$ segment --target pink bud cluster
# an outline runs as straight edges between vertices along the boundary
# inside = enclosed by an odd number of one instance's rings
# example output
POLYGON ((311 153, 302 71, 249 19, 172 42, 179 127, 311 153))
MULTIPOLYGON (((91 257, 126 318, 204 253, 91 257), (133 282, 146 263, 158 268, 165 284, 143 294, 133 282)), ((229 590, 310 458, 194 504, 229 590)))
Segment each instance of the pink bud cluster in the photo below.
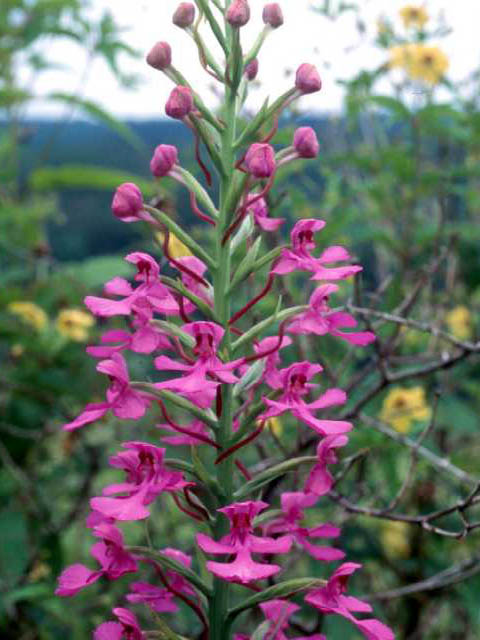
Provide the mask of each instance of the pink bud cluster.
MULTIPOLYGON (((298 549, 325 565, 344 560, 345 552, 323 540, 338 540, 341 530, 329 521, 306 527, 307 510, 316 507, 335 485, 332 470, 353 426, 349 421, 331 416, 332 411, 346 402, 347 396, 341 388, 320 388, 316 380, 324 368, 310 360, 292 361, 289 350, 296 335, 329 336, 362 348, 376 339, 370 331, 356 331, 356 320, 348 313, 330 308, 330 300, 343 282, 363 270, 342 246, 317 247, 317 235, 327 223, 314 217, 293 223, 289 242, 268 261, 267 285, 238 309, 236 289, 226 318, 218 297, 227 295, 219 260, 243 231, 243 221, 250 215, 253 233, 276 232, 286 220, 269 216, 268 196, 283 165, 298 159, 315 159, 320 151, 317 136, 310 126, 296 129, 291 146, 279 151, 271 144, 280 111, 269 114, 277 121, 273 132, 238 152, 230 171, 242 189, 225 222, 203 187, 179 163, 178 149, 165 143, 156 146, 149 166, 154 178, 173 177, 189 190, 193 211, 213 226, 217 239, 217 262, 164 213, 146 204, 138 187, 130 182, 117 187, 111 207, 115 216, 125 222, 141 221, 164 233, 163 265, 177 276, 166 275, 156 256, 137 251, 125 257, 135 270, 133 282, 117 276, 105 284, 103 296, 86 296, 85 306, 98 317, 124 319, 124 328, 109 329, 86 352, 98 360, 97 369, 108 381, 104 401, 90 404, 63 428, 71 432, 109 416, 138 422, 147 417, 168 447, 193 447, 197 465, 205 452, 219 469, 229 461, 243 478, 225 498, 227 489, 195 467, 169 458, 167 449, 134 437, 110 461, 110 466, 125 475, 121 482, 109 485, 91 499, 87 523, 97 541, 90 551, 97 567, 73 564, 60 575, 57 594, 68 597, 104 578, 111 580, 142 572, 129 586, 126 601, 133 605, 142 605, 156 613, 176 613, 180 602, 189 605, 203 627, 200 638, 209 638, 209 603, 215 596, 192 569, 192 556, 169 546, 155 552, 125 545, 120 524, 152 518, 157 502, 172 498, 184 516, 203 528, 189 542, 206 555, 206 570, 218 581, 261 592, 261 582, 282 574, 282 558, 298 549), (243 453, 246 446, 260 436, 267 422, 281 415, 317 439, 316 457, 301 475, 298 490, 282 492, 279 508, 258 496, 262 474, 256 475, 243 453), (242 321, 278 280, 290 276, 307 279, 315 288, 303 305, 288 311, 278 328, 262 336, 260 329, 249 340, 243 339, 253 327, 242 321), (148 381, 131 381, 128 351, 144 357, 149 373, 148 381), (173 231, 186 241, 193 254, 176 258, 169 249, 169 234, 173 231), (231 342, 236 338, 245 342, 237 354, 231 342), (200 211, 197 198, 210 210, 208 216, 200 211), (226 423, 230 431, 228 438, 218 435, 226 423)), ((368 640, 393 640, 393 632, 375 618, 358 618, 354 613, 371 613, 371 606, 345 593, 349 576, 360 566, 347 561, 336 568, 319 587, 308 590, 303 602, 323 614, 346 617, 368 640)), ((189 85, 178 83, 169 45, 158 42, 146 59, 151 66, 173 76, 176 84, 164 108, 168 116, 184 121, 199 136, 205 135, 198 122, 207 113, 189 85)), ((301 607, 286 600, 272 598, 259 605, 265 619, 266 639, 286 640, 290 619, 301 607)), ((147 638, 134 613, 119 606, 113 610, 116 620, 101 624, 94 633, 95 640, 147 638)), ((302 64, 297 72, 295 84, 279 111, 294 97, 320 90, 322 82, 313 64, 302 64)), ((248 23, 251 14, 247 0, 233 0, 224 15, 231 34, 248 23)), ((173 17, 174 24, 189 31, 195 17, 194 4, 181 2, 173 17)), ((269 3, 262 10, 266 33, 284 24, 279 4, 269 3)), ((250 81, 258 73, 258 61, 254 56, 243 71, 250 81)), ((228 126, 207 114, 211 126, 228 126)), ((327 640, 324 634, 313 634, 310 640, 327 640)), ((243 630, 234 639, 249 640, 243 630)), ((217 142, 207 139, 207 148, 212 149, 217 142)), ((233 251, 225 264, 236 258, 233 251)))

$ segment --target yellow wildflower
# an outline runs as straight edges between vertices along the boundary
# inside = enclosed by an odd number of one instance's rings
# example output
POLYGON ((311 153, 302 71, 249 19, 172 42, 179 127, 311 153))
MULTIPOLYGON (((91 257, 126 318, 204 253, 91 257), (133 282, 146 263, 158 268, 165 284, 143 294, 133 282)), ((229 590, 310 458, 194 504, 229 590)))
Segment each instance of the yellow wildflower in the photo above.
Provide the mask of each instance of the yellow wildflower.
POLYGON ((24 301, 16 301, 10 303, 7 307, 8 311, 20 317, 22 321, 39 331, 45 328, 48 322, 48 316, 39 306, 32 302, 24 301))
POLYGON ((413 50, 416 45, 412 44, 404 44, 402 45, 395 45, 389 49, 390 58, 389 63, 390 68, 394 68, 398 67, 406 69, 408 67, 410 59, 413 57, 413 50))
POLYGON ((33 583, 38 582, 44 579, 49 577, 51 574, 51 569, 48 564, 42 561, 36 561, 32 569, 28 575, 28 581, 33 583))
POLYGON ((22 344, 16 343, 14 344, 13 344, 10 350, 10 355, 14 358, 19 358, 24 354, 25 350, 24 346, 22 344))
POLYGON ((408 557, 410 553, 409 528, 408 523, 399 521, 388 521, 388 520, 383 523, 380 536, 381 543, 386 553, 393 558, 408 557))
POLYGON ((449 64, 448 58, 438 47, 412 43, 393 46, 389 51, 390 55, 389 67, 393 68, 398 67, 403 68, 412 79, 421 81, 431 85, 437 84, 445 73, 448 68, 449 64))
POLYGON ((427 12, 424 7, 420 6, 410 5, 405 5, 399 12, 401 18, 406 29, 410 28, 412 26, 418 29, 422 29, 429 20, 429 16, 427 12))
POLYGON ((380 414, 380 419, 389 424, 397 431, 401 433, 409 433, 413 422, 427 420, 431 417, 431 409, 426 403, 425 392, 422 387, 405 388, 397 387, 391 390, 384 400, 382 410, 380 414))
POLYGON ((81 310, 73 309, 63 309, 57 316, 56 326, 59 332, 65 337, 78 342, 85 342, 88 338, 88 329, 94 325, 94 319, 92 315, 81 310))
POLYGON ((417 45, 416 51, 413 59, 411 68, 408 70, 412 78, 423 81, 428 84, 433 85, 438 83, 449 67, 449 62, 447 56, 438 47, 422 45, 417 45))
POLYGON ((445 317, 445 321, 451 333, 460 340, 468 340, 472 334, 472 317, 469 310, 466 306, 460 305, 450 311, 445 317))
MULTIPOLYGON (((169 236, 168 248, 169 252, 174 259, 187 256, 191 256, 192 254, 186 245, 176 236, 172 233, 170 233, 169 236)), ((163 246, 165 235, 161 232, 157 232, 156 237, 157 241, 163 246)))

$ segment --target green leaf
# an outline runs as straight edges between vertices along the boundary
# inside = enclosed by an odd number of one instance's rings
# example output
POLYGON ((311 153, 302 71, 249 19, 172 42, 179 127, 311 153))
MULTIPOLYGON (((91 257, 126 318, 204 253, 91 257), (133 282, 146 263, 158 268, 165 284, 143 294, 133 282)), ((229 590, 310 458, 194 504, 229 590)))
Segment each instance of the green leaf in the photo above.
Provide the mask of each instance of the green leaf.
POLYGON ((153 326, 158 328, 169 335, 173 336, 179 339, 183 344, 189 348, 193 348, 195 345, 195 341, 193 337, 189 334, 185 332, 179 327, 173 323, 165 320, 153 320, 152 322, 153 326))
POLYGON ((112 191, 120 184, 127 182, 133 182, 138 186, 146 198, 153 196, 157 190, 153 182, 132 174, 108 169, 98 166, 66 164, 59 167, 46 167, 33 171, 29 178, 29 184, 32 189, 39 191, 47 191, 70 188, 75 189, 82 188, 112 191))
POLYGON ((243 498, 257 490, 272 480, 289 472, 296 469, 300 466, 306 464, 311 464, 316 462, 317 458, 312 456, 293 458, 268 469, 261 473, 245 484, 235 493, 235 497, 237 500, 243 498))
POLYGON ((28 565, 29 555, 29 545, 26 521, 21 511, 10 509, 0 511, 0 531, 2 531, 2 542, 0 546, 0 574, 3 580, 9 581, 13 581, 19 578, 23 573, 28 565))
POLYGON ((229 294, 235 290, 236 286, 244 280, 253 270, 253 266, 255 262, 262 239, 260 235, 253 245, 248 251, 238 267, 228 290, 229 294))
POLYGON ((218 429, 218 423, 211 410, 207 411, 200 409, 195 405, 184 398, 172 392, 165 390, 157 389, 148 383, 136 382, 132 382, 131 387, 139 390, 161 399, 170 401, 174 405, 187 411, 202 421, 214 430, 218 429))
POLYGON ((22 601, 31 601, 37 599, 43 600, 47 597, 52 595, 52 590, 51 585, 43 583, 38 583, 25 586, 11 591, 4 595, 4 599, 2 603, 6 608, 9 608, 16 603, 22 601))
POLYGON ((388 111, 392 112, 392 114, 397 116, 401 119, 408 119, 412 116, 408 108, 404 103, 397 99, 390 96, 380 95, 372 95, 374 96, 369 96, 368 101, 388 111))
POLYGON ((164 212, 153 207, 145 205, 145 209, 159 222, 166 226, 171 234, 172 233, 189 248, 192 253, 206 263, 213 272, 217 267, 216 263, 212 257, 187 233, 168 215, 164 212))
POLYGON ((194 294, 188 289, 185 286, 180 280, 175 280, 166 276, 161 276, 161 281, 172 289, 176 291, 195 304, 202 313, 219 324, 218 318, 213 308, 202 299, 194 294))
POLYGON ((174 571, 185 578, 194 586, 205 595, 208 597, 211 595, 211 589, 192 571, 182 564, 163 554, 145 547, 137 546, 127 547, 127 550, 132 553, 137 554, 151 558, 156 561, 167 569, 174 571))
POLYGON ((57 273, 65 278, 70 278, 82 283, 86 290, 93 290, 103 286, 105 282, 110 280, 116 276, 126 277, 130 276, 132 271, 131 266, 119 257, 113 256, 103 256, 101 257, 91 258, 82 262, 76 263, 67 263, 58 269, 57 273))
POLYGON ((309 577, 285 581, 264 590, 247 599, 237 606, 231 609, 228 614, 228 619, 230 623, 241 613, 246 610, 273 599, 289 597, 297 593, 305 591, 314 588, 324 586, 327 581, 309 577))
MULTIPOLYGON (((274 314, 255 325, 234 342, 232 346, 232 354, 236 352, 240 348, 251 343, 254 338, 267 329, 275 322, 282 322, 290 317, 306 311, 309 307, 304 305, 296 307, 292 307, 279 312, 278 308, 279 304, 277 304, 277 308, 274 314)), ((281 298, 278 302, 281 303, 281 298)))
POLYGON ((145 153, 145 146, 141 139, 132 132, 129 127, 113 116, 96 103, 90 100, 84 99, 70 94, 59 92, 54 92, 46 96, 47 99, 63 103, 73 108, 77 108, 87 115, 105 124, 133 146, 139 153, 145 153))

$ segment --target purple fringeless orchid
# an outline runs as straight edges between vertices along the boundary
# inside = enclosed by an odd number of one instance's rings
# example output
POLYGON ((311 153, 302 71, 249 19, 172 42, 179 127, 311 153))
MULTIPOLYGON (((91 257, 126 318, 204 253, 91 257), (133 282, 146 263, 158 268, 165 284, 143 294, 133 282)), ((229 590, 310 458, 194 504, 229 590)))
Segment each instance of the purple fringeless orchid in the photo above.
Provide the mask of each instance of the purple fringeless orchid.
POLYGON ((283 249, 280 257, 270 272, 276 275, 284 275, 296 271, 307 271, 313 273, 311 280, 339 280, 347 278, 361 271, 362 267, 358 265, 352 265, 340 267, 331 267, 325 266, 332 263, 350 260, 350 254, 341 246, 332 246, 325 249, 319 257, 315 258, 310 252, 316 248, 314 233, 324 228, 326 221, 314 219, 305 219, 296 223, 291 233, 291 248, 283 249))
POLYGON ((312 412, 321 409, 343 404, 346 400, 346 393, 340 389, 330 388, 316 400, 310 403, 305 402, 304 398, 316 385, 307 381, 323 370, 321 366, 305 361, 296 363, 285 369, 280 370, 281 388, 283 392, 278 399, 274 400, 264 397, 264 403, 268 406, 267 410, 259 416, 259 420, 265 420, 269 418, 281 415, 286 412, 290 412, 294 417, 303 422, 323 436, 348 432, 352 429, 352 424, 346 421, 323 419, 316 418, 312 412))
MULTIPOLYGON (((263 7, 261 30, 251 50, 243 48, 241 27, 251 18, 248 0, 201 1, 198 22, 194 3, 181 3, 172 19, 195 41, 202 66, 226 93, 222 109, 213 113, 175 65, 176 54, 165 40, 157 43, 147 57, 148 63, 175 84, 165 107, 168 115, 183 122, 194 134, 194 154, 207 186, 181 164, 181 148, 156 140, 150 169, 156 178, 170 177, 188 191, 191 212, 209 227, 212 237, 191 231, 182 212, 175 218, 158 207, 159 198, 150 204, 133 182, 118 186, 113 199, 112 212, 122 222, 137 222, 150 229, 156 244, 163 232, 163 258, 136 251, 125 257, 136 269, 133 283, 119 276, 106 283, 103 295, 85 297, 86 307, 99 318, 115 318, 115 322, 87 352, 99 360, 97 370, 110 378, 105 402, 90 405, 64 429, 73 431, 110 413, 118 420, 137 420, 135 435, 109 463, 126 474, 125 480, 105 487, 101 495, 91 498, 87 525, 99 541, 91 548, 98 570, 77 563, 62 572, 56 594, 70 596, 103 577, 113 580, 138 571, 125 596, 130 605, 146 609, 154 628, 143 631, 134 613, 122 607, 113 609, 116 619, 97 626, 93 640, 140 640, 167 635, 161 614, 189 608, 199 625, 185 632, 201 640, 249 640, 259 634, 237 625, 236 613, 260 606, 265 640, 285 640, 293 635, 291 617, 301 608, 287 599, 291 593, 299 594, 297 576, 304 562, 279 562, 285 554, 305 552, 324 563, 343 560, 344 551, 317 543, 319 539, 338 539, 341 529, 329 523, 308 526, 319 498, 329 493, 335 481, 328 467, 337 462, 337 450, 346 445, 352 423, 335 418, 335 408, 346 403, 346 392, 336 387, 314 394, 318 386, 311 381, 323 367, 304 358, 292 363, 288 348, 299 335, 308 334, 320 346, 327 333, 354 346, 366 346, 375 338, 370 331, 357 331, 354 316, 329 306, 329 297, 339 289, 339 283, 361 271, 342 246, 330 246, 316 254, 315 234, 324 228, 325 221, 311 218, 294 222, 288 247, 274 246, 284 218, 270 217, 269 196, 286 164, 304 157, 314 162, 320 150, 317 135, 309 126, 296 129, 292 145, 279 149, 274 139, 284 110, 296 99, 320 91, 322 83, 316 67, 308 62, 300 65, 289 89, 276 100, 267 101, 250 122, 244 125, 243 103, 259 67, 262 46, 285 20, 277 2, 263 7), (147 546, 126 547, 118 523, 155 519, 154 500, 168 492, 182 514, 168 530, 162 514, 147 546), (291 425, 318 434, 317 457, 301 456, 287 445, 291 425), (178 548, 155 549, 151 540, 161 540, 167 530, 173 538, 181 528, 184 547, 206 553, 205 570, 199 571, 198 562, 178 548), (271 452, 260 441, 267 419, 285 415, 271 452), (224 54, 220 62, 201 32, 209 25, 224 54), (135 372, 145 362, 144 379, 130 381, 127 352, 135 353, 135 372), (191 255, 176 257, 168 239, 173 235, 186 246, 191 255), (305 305, 305 274, 319 285, 305 305), (282 278, 292 274, 299 296, 298 302, 282 278), (178 450, 169 458, 166 448, 142 440, 150 437, 178 450), (195 534, 184 526, 185 517, 203 529, 195 534), (256 582, 269 579, 270 590, 266 597, 256 582), (215 170, 219 189, 209 190, 215 170), (245 456, 246 447, 255 441, 258 446, 245 456), (270 311, 269 292, 278 299, 270 311), (270 509, 279 498, 281 509, 270 509)), ((375 618, 359 619, 352 613, 370 613, 370 606, 345 594, 347 579, 360 565, 345 563, 335 571, 324 587, 310 590, 305 601, 323 613, 346 617, 368 640, 391 640, 394 634, 375 618)), ((277 199, 289 220, 296 215, 277 199)), ((327 640, 322 633, 314 633, 309 640, 327 640)), ((177 637, 176 620, 171 617, 172 636, 177 637)), ((311 588, 313 577, 299 582, 311 588)))
POLYGON ((196 539, 198 546, 206 553, 216 555, 235 555, 234 561, 224 563, 208 561, 207 566, 208 570, 223 580, 245 584, 264 579, 274 575, 280 571, 281 567, 274 564, 259 563, 253 560, 252 554, 282 554, 289 552, 292 542, 291 536, 282 536, 276 539, 257 536, 253 534, 254 525, 253 520, 260 512, 268 507, 267 503, 260 501, 248 501, 246 502, 233 504, 218 510, 229 519, 231 530, 229 534, 217 542, 203 534, 197 534, 196 539))
POLYGON ((331 614, 340 615, 353 623, 368 640, 394 640, 394 635, 390 628, 379 621, 371 618, 361 620, 356 618, 352 613, 369 613, 373 610, 369 604, 352 596, 345 595, 349 578, 357 569, 362 568, 360 564, 348 562, 341 565, 331 576, 326 586, 312 591, 305 597, 305 601, 326 615, 331 614))
POLYGON ((341 311, 332 311, 328 305, 328 301, 331 294, 337 292, 339 288, 337 285, 329 283, 317 288, 310 298, 308 310, 294 317, 288 325, 286 329, 289 333, 296 334, 314 334, 320 336, 328 334, 342 339, 354 345, 365 346, 369 344, 375 340, 375 336, 371 331, 346 333, 339 330, 345 328, 355 328, 358 323, 352 315, 341 311))
POLYGON ((92 509, 100 513, 105 517, 123 521, 129 521, 145 519, 151 514, 146 506, 152 503, 160 493, 178 491, 191 484, 184 480, 181 472, 171 471, 164 466, 165 449, 141 442, 127 442, 122 445, 126 450, 110 458, 111 466, 121 469, 126 473, 126 482, 108 485, 103 491, 103 496, 93 498, 90 502, 92 509), (123 494, 118 497, 113 494, 123 494))
POLYGON ((62 596, 72 596, 82 589, 92 584, 103 576, 111 580, 116 580, 125 574, 137 571, 138 565, 135 557, 124 549, 124 540, 122 532, 115 526, 104 522, 94 527, 93 535, 102 540, 91 547, 91 554, 100 565, 101 569, 93 571, 81 564, 74 564, 63 571, 59 578, 59 582, 55 594, 62 596))
POLYGON ((217 351, 225 332, 223 328, 212 322, 194 322, 182 326, 182 330, 196 340, 192 351, 196 357, 195 362, 182 363, 163 355, 156 358, 155 363, 156 368, 162 371, 179 371, 183 374, 177 378, 160 383, 155 383, 155 388, 173 391, 187 398, 200 407, 205 408, 210 406, 215 395, 219 383, 235 383, 239 379, 231 372, 242 364, 243 359, 225 363, 217 356, 217 351))
POLYGON ((310 527, 301 526, 301 522, 305 517, 305 509, 314 505, 318 499, 316 495, 299 492, 284 492, 281 497, 281 503, 282 515, 265 525, 265 532, 270 535, 277 534, 288 534, 292 536, 297 544, 305 549, 314 559, 324 562, 334 562, 342 559, 346 556, 343 551, 331 547, 314 545, 309 539, 326 538, 337 538, 340 534, 340 529, 329 523, 310 527))
POLYGON ((107 622, 103 623, 96 628, 93 635, 93 640, 145 640, 146 636, 142 631, 136 617, 132 612, 124 608, 119 607, 112 609, 119 622, 107 622))
POLYGON ((98 420, 110 410, 117 418, 137 420, 144 415, 151 402, 149 397, 131 388, 128 371, 125 360, 119 352, 112 354, 109 359, 100 361, 97 365, 97 371, 106 374, 110 379, 111 383, 106 393, 107 398, 106 402, 87 405, 82 413, 73 421, 64 425, 63 430, 71 431, 98 420))

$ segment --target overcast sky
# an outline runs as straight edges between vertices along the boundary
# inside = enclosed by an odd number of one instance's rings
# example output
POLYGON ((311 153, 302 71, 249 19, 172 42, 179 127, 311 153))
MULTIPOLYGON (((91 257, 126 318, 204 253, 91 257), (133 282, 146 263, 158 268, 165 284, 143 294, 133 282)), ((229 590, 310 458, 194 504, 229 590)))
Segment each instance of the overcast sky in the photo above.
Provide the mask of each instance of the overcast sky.
MULTIPOLYGON (((135 91, 122 90, 102 62, 97 61, 90 71, 84 94, 121 117, 157 117, 163 114, 163 106, 172 86, 163 74, 149 68, 144 62, 144 57, 157 40, 167 40, 173 48, 174 63, 211 105, 216 100, 209 88, 211 78, 201 71, 191 39, 171 23, 172 14, 178 4, 178 0, 91 0, 93 14, 98 15, 107 8, 113 13, 118 24, 126 27, 125 40, 142 53, 142 58, 134 62, 125 58, 122 67, 125 72, 141 74, 142 82, 135 91)), ((304 108, 320 111, 334 111, 341 105, 342 92, 335 79, 341 77, 350 77, 361 67, 373 68, 384 60, 379 51, 366 45, 355 47, 359 40, 352 13, 333 23, 309 11, 310 0, 283 0, 281 4, 285 15, 285 25, 272 34, 261 53, 261 70, 259 76, 262 86, 254 100, 260 103, 267 94, 276 95, 287 89, 292 83, 285 76, 285 68, 294 69, 303 62, 315 62, 321 71, 324 87, 321 93, 304 98, 304 108)), ((454 80, 463 77, 480 62, 480 49, 478 31, 480 20, 480 3, 476 0, 429 0, 424 3, 433 20, 443 11, 447 22, 453 29, 453 34, 442 40, 441 45, 451 60, 449 74, 454 80)), ((60 41, 47 49, 50 60, 69 64, 71 71, 48 72, 37 85, 36 90, 45 93, 51 90, 75 90, 84 67, 85 54, 72 45, 60 41)), ((406 4, 406 0, 360 0, 362 15, 372 35, 376 32, 376 20, 383 14, 392 18, 400 29, 398 9, 406 4)), ((252 20, 242 33, 246 45, 252 43, 262 26, 261 15, 264 0, 250 0, 252 20)), ((52 113, 52 109, 38 104, 35 108, 37 113, 52 113)))

